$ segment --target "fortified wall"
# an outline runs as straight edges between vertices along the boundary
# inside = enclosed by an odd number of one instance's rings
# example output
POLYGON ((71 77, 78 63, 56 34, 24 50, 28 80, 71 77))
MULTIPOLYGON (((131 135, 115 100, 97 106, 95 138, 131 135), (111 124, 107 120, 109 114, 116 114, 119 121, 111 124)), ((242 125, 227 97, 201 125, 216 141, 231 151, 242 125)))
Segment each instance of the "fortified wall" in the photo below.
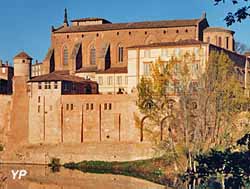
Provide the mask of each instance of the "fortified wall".
POLYGON ((10 127, 10 116, 12 100, 12 96, 10 95, 0 95, 0 143, 4 145, 7 141, 7 132, 9 131, 10 127))

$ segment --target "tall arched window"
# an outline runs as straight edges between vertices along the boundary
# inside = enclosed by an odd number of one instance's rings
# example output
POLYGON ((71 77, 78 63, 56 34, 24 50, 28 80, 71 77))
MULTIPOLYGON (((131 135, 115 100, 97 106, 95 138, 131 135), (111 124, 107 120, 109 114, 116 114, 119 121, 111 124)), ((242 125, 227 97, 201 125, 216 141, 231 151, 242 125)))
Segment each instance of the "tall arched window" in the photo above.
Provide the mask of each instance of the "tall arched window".
POLYGON ((91 46, 90 51, 90 63, 91 65, 95 65, 96 63, 96 50, 94 46, 91 46))
POLYGON ((69 59, 68 52, 68 48, 65 46, 63 50, 63 63, 64 65, 68 65, 68 57, 69 59))
POLYGON ((123 62, 124 54, 124 48, 120 43, 118 46, 118 62, 121 63, 123 62))
POLYGON ((222 38, 220 36, 218 39, 218 46, 220 46, 221 48, 222 44, 222 38))

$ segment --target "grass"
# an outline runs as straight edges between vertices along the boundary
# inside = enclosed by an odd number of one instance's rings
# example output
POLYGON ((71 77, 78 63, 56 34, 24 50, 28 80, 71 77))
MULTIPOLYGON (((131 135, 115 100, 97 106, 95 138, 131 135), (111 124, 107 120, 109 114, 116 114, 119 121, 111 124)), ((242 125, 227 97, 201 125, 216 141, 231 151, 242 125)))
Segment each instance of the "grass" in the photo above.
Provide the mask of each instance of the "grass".
POLYGON ((73 163, 73 162, 62 165, 66 168, 72 169, 76 169, 84 172, 97 173, 104 173, 117 174, 136 177, 148 180, 156 183, 163 184, 167 184, 165 183, 169 181, 168 180, 165 173, 167 167, 171 166, 171 162, 163 158, 154 158, 154 159, 125 162, 115 162, 93 161, 84 161, 77 163, 73 163))

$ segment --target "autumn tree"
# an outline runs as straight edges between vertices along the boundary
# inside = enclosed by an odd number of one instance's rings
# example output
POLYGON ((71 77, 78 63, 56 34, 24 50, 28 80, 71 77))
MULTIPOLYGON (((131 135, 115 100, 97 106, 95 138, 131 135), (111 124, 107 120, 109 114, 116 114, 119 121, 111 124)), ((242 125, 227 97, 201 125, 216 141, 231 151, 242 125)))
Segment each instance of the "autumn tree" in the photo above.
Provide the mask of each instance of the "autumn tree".
MULTIPOLYGON (((245 97, 243 87, 235 70, 235 66, 226 54, 217 52, 211 52, 206 66, 202 66, 202 61, 197 61, 194 54, 185 53, 180 57, 172 57, 168 62, 164 62, 159 59, 151 65, 151 75, 146 77, 142 77, 140 84, 138 86, 138 106, 142 113, 149 116, 154 126, 160 128, 164 117, 170 117, 164 127, 167 127, 167 136, 159 145, 174 156, 177 164, 179 159, 185 159, 186 165, 186 169, 195 170, 195 156, 212 148, 217 147, 225 148, 231 145, 237 139, 237 135, 243 134, 238 131, 238 125, 239 116, 242 112, 242 107, 246 106, 248 99, 245 97), (171 101, 173 93, 175 95, 176 105, 169 107, 167 103, 171 101)), ((249 127, 240 131, 247 132, 249 127)))

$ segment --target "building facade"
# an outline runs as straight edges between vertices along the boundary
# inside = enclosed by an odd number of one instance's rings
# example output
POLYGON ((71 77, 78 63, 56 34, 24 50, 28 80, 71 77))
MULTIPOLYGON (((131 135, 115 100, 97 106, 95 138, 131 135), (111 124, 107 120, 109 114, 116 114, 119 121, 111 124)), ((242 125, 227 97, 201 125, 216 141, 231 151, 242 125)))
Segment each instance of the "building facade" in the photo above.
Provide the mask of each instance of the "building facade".
MULTIPOLYGON (((14 77, 6 80, 13 82, 13 93, 0 111, 0 116, 9 115, 10 119, 5 120, 9 126, 7 130, 7 144, 17 143, 34 146, 38 149, 44 149, 41 155, 37 154, 37 158, 44 160, 51 154, 55 155, 54 151, 58 152, 56 155, 63 159, 73 154, 76 147, 83 148, 89 144, 93 147, 105 144, 110 144, 120 149, 114 153, 105 151, 105 148, 100 147, 96 150, 90 150, 88 155, 106 160, 134 160, 139 157, 148 158, 152 155, 148 153, 149 146, 144 145, 152 142, 143 126, 146 116, 141 114, 136 105, 136 87, 142 76, 150 75, 150 64, 154 63, 159 58, 167 63, 173 57, 179 57, 186 53, 194 54, 194 60, 190 63, 193 74, 191 79, 196 82, 196 73, 204 72, 207 61, 212 50, 225 52, 234 63, 236 71, 238 71, 239 79, 247 90, 249 86, 250 60, 249 55, 239 55, 233 50, 234 38, 234 32, 225 29, 209 27, 205 14, 199 19, 154 21, 125 23, 113 23, 101 18, 94 18, 76 19, 69 25, 66 12, 63 26, 56 28, 52 27, 51 36, 51 45, 43 62, 32 65, 32 58, 25 52, 19 53, 14 59, 14 77), (63 150, 68 143, 72 145, 69 149, 63 150), (48 147, 45 145, 53 145, 54 149, 48 147), (128 152, 131 145, 135 147, 128 152)), ((168 133, 159 127, 155 131, 160 141, 166 137, 168 133)), ((177 85, 171 87, 170 95, 175 96, 178 89, 177 85)), ((23 156, 30 160, 24 162, 36 162, 23 151, 23 156)), ((78 158, 82 160, 87 156, 79 151, 78 158)), ((0 102, 5 98, 0 95, 0 102)), ((32 154, 36 154, 35 149, 32 154)))

